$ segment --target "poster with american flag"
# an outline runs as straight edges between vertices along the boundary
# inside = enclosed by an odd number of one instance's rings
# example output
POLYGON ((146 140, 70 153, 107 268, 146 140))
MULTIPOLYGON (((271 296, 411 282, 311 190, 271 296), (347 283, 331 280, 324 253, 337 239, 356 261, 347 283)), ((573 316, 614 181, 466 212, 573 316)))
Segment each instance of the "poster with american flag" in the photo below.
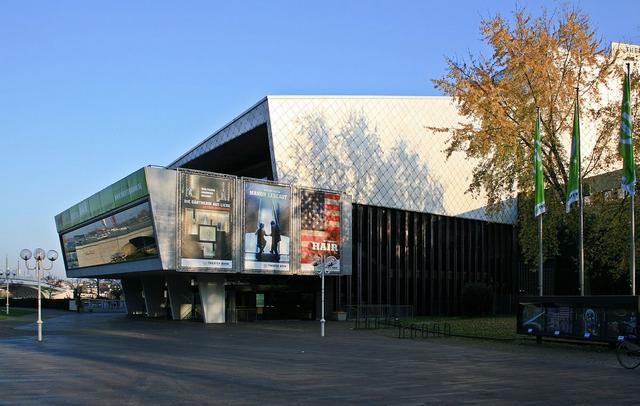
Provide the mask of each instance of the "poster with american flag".
POLYGON ((301 258, 301 272, 310 273, 314 271, 313 263, 316 256, 334 256, 338 261, 338 268, 340 257, 341 225, 341 207, 340 194, 324 191, 301 189, 301 229, 300 236, 301 258))

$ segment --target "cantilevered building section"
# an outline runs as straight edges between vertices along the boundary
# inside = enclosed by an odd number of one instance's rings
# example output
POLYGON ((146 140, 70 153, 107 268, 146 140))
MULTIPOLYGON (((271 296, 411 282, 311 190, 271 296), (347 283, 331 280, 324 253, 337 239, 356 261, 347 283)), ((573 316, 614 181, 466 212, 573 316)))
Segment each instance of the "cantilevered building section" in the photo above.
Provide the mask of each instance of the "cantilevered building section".
POLYGON ((69 277, 122 277, 128 311, 158 316, 167 308, 175 320, 199 315, 207 322, 261 318, 316 318, 319 314, 319 279, 313 275, 310 257, 324 255, 335 257, 339 264, 329 290, 329 311, 346 311, 355 306, 411 305, 417 314, 459 313, 463 286, 470 282, 484 282, 495 290, 498 307, 505 310, 515 305, 516 294, 514 234, 515 206, 506 202, 504 211, 488 213, 484 196, 474 196, 466 192, 475 163, 457 152, 447 159, 445 151, 449 134, 435 129, 456 127, 463 120, 449 97, 268 96, 165 168, 144 167, 144 185, 139 187, 124 179, 110 201, 105 190, 96 194, 108 203, 100 207, 93 196, 56 217, 69 277), (219 210, 216 215, 207 212, 206 204, 219 210), (274 254, 270 248, 275 240, 280 241, 274 254), (100 245, 108 252, 98 255, 100 245))

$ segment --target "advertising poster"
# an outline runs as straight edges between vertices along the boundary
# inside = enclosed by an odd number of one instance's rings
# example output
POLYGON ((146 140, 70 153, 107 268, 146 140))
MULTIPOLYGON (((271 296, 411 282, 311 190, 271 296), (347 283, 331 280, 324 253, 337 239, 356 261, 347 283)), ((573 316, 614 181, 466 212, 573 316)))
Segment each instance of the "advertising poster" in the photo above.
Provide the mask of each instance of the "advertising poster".
POLYGON ((179 270, 193 271, 212 270, 229 270, 233 269, 232 252, 232 220, 234 192, 234 180, 226 178, 185 172, 179 172, 179 202, 178 206, 180 226, 179 259, 179 270))
POLYGON ((632 334, 636 331, 637 324, 635 311, 622 308, 615 308, 611 309, 607 309, 605 315, 607 323, 607 336, 616 340, 621 336, 632 334))
POLYGON ((604 315, 603 309, 597 308, 592 308, 576 309, 579 311, 577 323, 580 335, 586 338, 594 338, 602 335, 601 326, 603 321, 604 315))
POLYGON ((546 320, 547 324, 547 333, 551 335, 560 335, 565 336, 573 334, 573 309, 570 307, 564 306, 562 307, 548 307, 546 320))
POLYGON ((261 271, 284 272, 289 271, 290 252, 291 222, 290 214, 291 210, 291 191, 289 187, 255 182, 245 182, 244 191, 244 267, 246 271, 261 271))
POLYGON ((333 256, 337 261, 331 261, 336 272, 340 270, 341 212, 340 198, 339 194, 324 191, 303 189, 300 196, 301 210, 300 252, 301 272, 311 274, 314 270, 313 262, 315 257, 326 257, 333 256))
POLYGON ((546 312, 544 307, 532 304, 528 304, 521 307, 521 325, 519 331, 523 333, 530 334, 536 334, 544 332, 544 328, 545 316, 546 312))

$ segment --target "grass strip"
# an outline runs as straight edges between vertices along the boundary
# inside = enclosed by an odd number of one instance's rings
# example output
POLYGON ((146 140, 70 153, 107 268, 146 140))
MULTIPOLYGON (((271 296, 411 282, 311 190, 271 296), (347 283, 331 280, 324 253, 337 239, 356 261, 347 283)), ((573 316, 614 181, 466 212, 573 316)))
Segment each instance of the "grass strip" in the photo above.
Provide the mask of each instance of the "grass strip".
POLYGON ((419 326, 423 324, 432 325, 436 323, 440 325, 440 331, 444 328, 445 322, 450 326, 452 335, 483 338, 500 339, 516 339, 521 337, 516 332, 516 316, 503 316, 481 317, 472 318, 468 317, 448 317, 422 316, 411 320, 402 321, 404 325, 414 324, 419 326))
POLYGON ((0 320, 3 320, 14 317, 19 317, 27 315, 34 313, 34 310, 26 309, 21 309, 11 308, 10 306, 9 313, 7 316, 5 308, 0 309, 0 320))

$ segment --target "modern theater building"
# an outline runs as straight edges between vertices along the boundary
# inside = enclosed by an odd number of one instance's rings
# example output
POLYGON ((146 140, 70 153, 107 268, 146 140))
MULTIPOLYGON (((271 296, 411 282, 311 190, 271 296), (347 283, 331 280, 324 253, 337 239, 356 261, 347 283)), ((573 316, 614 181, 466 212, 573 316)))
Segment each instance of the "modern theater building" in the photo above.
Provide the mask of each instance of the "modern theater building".
POLYGON ((199 317, 211 323, 242 319, 310 319, 318 316, 320 283, 314 265, 322 257, 333 273, 327 284, 328 313, 365 305, 412 305, 417 314, 454 314, 460 311, 462 287, 469 282, 484 282, 494 290, 498 307, 513 308, 517 299, 517 285, 514 224, 516 219, 515 204, 498 213, 486 212, 486 198, 466 193, 475 163, 457 152, 448 158, 444 151, 449 135, 435 129, 454 127, 464 120, 449 97, 267 96, 165 167, 147 166, 103 189, 96 184, 97 193, 55 216, 68 277, 121 278, 128 312, 177 319, 199 317))

